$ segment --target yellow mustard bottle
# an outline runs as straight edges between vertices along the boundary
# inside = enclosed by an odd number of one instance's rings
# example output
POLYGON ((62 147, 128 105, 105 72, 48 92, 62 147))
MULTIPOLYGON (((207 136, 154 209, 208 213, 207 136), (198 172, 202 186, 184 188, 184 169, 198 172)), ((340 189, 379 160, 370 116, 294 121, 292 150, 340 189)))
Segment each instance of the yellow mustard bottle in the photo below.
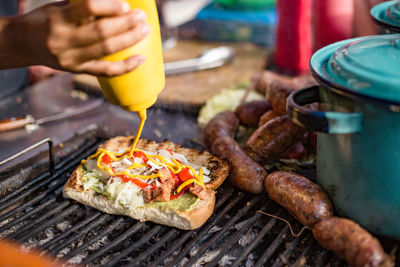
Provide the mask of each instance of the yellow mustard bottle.
POLYGON ((147 16, 147 21, 150 26, 149 34, 142 40, 133 46, 103 58, 104 60, 115 61, 124 60, 134 55, 141 55, 145 56, 145 62, 132 71, 123 75, 112 77, 98 77, 98 80, 108 101, 125 109, 131 111, 142 111, 150 107, 156 102, 158 94, 161 92, 165 85, 165 77, 163 65, 162 45, 160 31, 157 9, 155 0, 124 0, 130 4, 131 9, 140 9, 146 12, 147 16))

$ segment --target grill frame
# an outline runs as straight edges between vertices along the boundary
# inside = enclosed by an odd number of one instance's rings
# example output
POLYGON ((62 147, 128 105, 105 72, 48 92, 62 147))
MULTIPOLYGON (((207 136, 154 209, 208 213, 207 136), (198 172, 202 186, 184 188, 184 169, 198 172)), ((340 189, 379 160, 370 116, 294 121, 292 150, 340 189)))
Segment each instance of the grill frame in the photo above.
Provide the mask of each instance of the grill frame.
POLYGON ((298 237, 292 237, 286 224, 274 218, 257 213, 258 209, 284 218, 290 222, 296 232, 302 227, 289 213, 268 198, 266 194, 254 195, 239 191, 226 182, 217 192, 215 211, 208 221, 200 228, 192 231, 184 231, 148 222, 140 222, 123 216, 109 215, 71 200, 62 199, 62 188, 69 176, 82 159, 94 152, 105 137, 95 130, 79 149, 70 153, 55 165, 54 172, 48 171, 34 176, 31 181, 4 196, 0 201, 0 235, 2 236, 11 228, 21 227, 5 235, 14 241, 22 243, 24 247, 39 249, 42 253, 54 256, 59 260, 74 263, 79 257, 83 260, 79 263, 89 266, 184 266, 203 265, 210 266, 223 265, 242 266, 250 264, 256 266, 282 266, 287 264, 300 266, 305 257, 307 266, 347 265, 332 253, 326 251, 317 244, 308 230, 298 237), (56 227, 65 222, 71 219, 68 228, 61 230, 56 227), (17 207, 4 213, 11 204, 17 207), (47 232, 54 232, 52 238, 46 237, 47 232), (226 259, 227 255, 234 257, 230 261, 226 259), (249 235, 250 240, 242 240, 249 235), (208 257, 209 261, 203 261, 208 257), (244 242, 244 246, 239 244, 244 242))

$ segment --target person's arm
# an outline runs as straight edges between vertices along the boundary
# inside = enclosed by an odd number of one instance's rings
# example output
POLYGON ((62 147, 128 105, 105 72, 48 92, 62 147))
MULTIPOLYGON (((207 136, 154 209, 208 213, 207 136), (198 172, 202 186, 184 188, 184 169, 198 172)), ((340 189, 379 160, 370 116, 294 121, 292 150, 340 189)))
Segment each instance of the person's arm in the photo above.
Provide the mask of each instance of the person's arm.
POLYGON ((149 29, 144 12, 139 10, 129 11, 129 6, 126 2, 118 0, 80 0, 70 4, 64 2, 48 5, 35 10, 25 15, 0 18, 0 69, 13 68, 34 65, 43 65, 62 70, 73 72, 80 72, 110 76, 119 75, 131 71, 145 60, 142 55, 136 55, 125 60, 114 62, 98 60, 102 57, 134 45, 147 35, 149 29))

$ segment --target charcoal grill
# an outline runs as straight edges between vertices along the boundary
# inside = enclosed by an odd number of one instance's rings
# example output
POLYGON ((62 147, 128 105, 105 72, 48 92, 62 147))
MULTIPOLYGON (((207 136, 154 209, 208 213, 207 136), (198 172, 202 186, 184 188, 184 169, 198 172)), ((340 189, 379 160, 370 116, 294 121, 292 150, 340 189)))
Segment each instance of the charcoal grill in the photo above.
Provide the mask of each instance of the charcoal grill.
MULTIPOLYGON (((41 167, 35 168, 29 175, 29 180, 24 180, 19 184, 8 182, 19 175, 7 172, 0 183, 3 196, 0 200, 0 237, 18 242, 26 249, 34 248, 57 259, 73 264, 92 266, 275 266, 345 266, 347 265, 332 253, 325 250, 317 244, 308 230, 297 237, 291 235, 288 227, 284 222, 257 212, 262 211, 284 218, 293 226, 294 231, 298 232, 302 226, 287 212, 268 198, 266 194, 254 195, 237 190, 227 182, 218 190, 215 211, 206 223, 199 229, 192 231, 184 231, 148 222, 140 222, 126 217, 107 214, 62 197, 62 187, 82 159, 95 152, 99 144, 107 138, 96 129, 74 137, 69 144, 63 144, 71 148, 67 154, 55 159, 51 139, 46 139, 23 152, 48 144, 50 156, 46 155, 47 160, 41 161, 41 167)), ((183 145, 198 148, 195 143, 187 143, 183 145)), ((35 158, 29 164, 40 160, 35 158)))
MULTIPOLYGON (((319 247, 314 241, 310 232, 305 232, 299 237, 292 237, 285 223, 257 212, 261 210, 287 219, 297 232, 301 227, 290 215, 264 195, 253 195, 238 191, 226 183, 218 190, 216 206, 214 213, 204 226, 195 231, 184 231, 147 222, 141 222, 125 217, 106 214, 62 197, 62 187, 80 160, 91 154, 104 139, 95 135, 85 138, 84 144, 54 165, 54 153, 50 153, 49 170, 38 174, 30 181, 6 193, 0 200, 0 236, 19 242, 27 249, 36 248, 59 259, 73 263, 92 265, 117 266, 125 265, 130 266, 186 266, 201 265, 214 266, 218 265, 247 266, 281 266, 289 264, 300 264, 306 260, 307 264, 313 266, 331 264, 344 264, 335 256, 319 247)), ((47 139, 33 146, 51 144, 51 140, 47 139)))

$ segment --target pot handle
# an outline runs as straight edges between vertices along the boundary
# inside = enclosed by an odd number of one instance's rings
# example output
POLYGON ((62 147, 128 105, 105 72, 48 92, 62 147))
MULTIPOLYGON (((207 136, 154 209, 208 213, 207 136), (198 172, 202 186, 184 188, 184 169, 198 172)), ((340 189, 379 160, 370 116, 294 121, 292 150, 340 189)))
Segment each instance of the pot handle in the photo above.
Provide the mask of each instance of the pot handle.
POLYGON ((343 112, 325 112, 312 110, 302 106, 304 105, 316 102, 320 102, 319 87, 317 86, 294 91, 289 96, 287 100, 287 110, 290 120, 298 125, 315 131, 333 134, 347 134, 361 132, 362 130, 362 126, 363 114, 358 112, 349 113, 343 112))

